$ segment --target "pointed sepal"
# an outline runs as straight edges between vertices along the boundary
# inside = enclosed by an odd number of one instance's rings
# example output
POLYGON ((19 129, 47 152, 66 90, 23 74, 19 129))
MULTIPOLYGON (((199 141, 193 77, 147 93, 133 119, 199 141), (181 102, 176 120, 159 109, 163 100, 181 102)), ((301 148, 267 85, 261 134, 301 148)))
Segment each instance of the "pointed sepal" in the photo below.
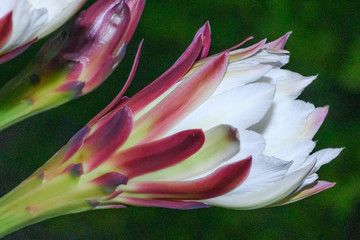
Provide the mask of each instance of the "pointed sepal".
POLYGON ((123 191, 130 194, 143 194, 149 198, 160 199, 169 199, 192 200, 198 200, 211 198, 222 195, 232 190, 242 183, 248 176, 253 158, 249 157, 243 160, 223 166, 213 172, 209 175, 199 179, 184 181, 166 181, 144 182, 131 182, 127 185, 120 188, 123 191))
POLYGON ((203 145, 205 140, 205 136, 202 130, 187 130, 152 142, 141 144, 120 152, 107 161, 107 162, 130 178, 132 178, 159 170, 177 164, 186 159, 198 151, 203 145))

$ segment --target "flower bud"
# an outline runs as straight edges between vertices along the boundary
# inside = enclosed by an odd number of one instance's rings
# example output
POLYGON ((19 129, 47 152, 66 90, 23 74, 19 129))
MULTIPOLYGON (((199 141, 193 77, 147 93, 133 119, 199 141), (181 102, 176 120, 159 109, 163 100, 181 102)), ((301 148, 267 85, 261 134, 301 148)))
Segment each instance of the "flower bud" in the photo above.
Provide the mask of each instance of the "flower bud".
POLYGON ((32 43, 54 31, 66 21, 84 4, 86 0, 66 0, 62 1, 50 0, 2 0, 0 12, 0 63, 5 62, 15 57, 29 47, 32 43))
POLYGON ((47 42, 40 51, 35 64, 27 68, 28 70, 13 79, 0 90, 0 130, 18 121, 45 110, 55 107, 91 91, 101 84, 116 67, 122 59, 125 53, 126 46, 130 40, 140 18, 145 2, 144 0, 99 0, 88 9, 82 12, 68 32, 63 31, 47 42))

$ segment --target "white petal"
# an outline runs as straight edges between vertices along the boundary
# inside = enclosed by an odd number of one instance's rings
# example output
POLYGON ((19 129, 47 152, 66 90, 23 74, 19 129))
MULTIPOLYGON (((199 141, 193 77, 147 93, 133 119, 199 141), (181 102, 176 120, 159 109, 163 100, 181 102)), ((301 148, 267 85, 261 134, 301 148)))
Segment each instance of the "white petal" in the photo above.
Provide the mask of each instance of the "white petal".
MULTIPOLYGON (((311 174, 310 172, 310 175, 307 176, 305 180, 302 184, 295 192, 297 192, 303 188, 304 187, 313 183, 317 180, 318 180, 319 177, 318 174, 314 173, 311 174)), ((312 172, 314 171, 313 169, 312 172)))
POLYGON ((14 25, 13 31, 9 40, 1 50, 0 48, 0 52, 4 53, 19 47, 36 38, 36 34, 42 25, 46 22, 47 18, 47 11, 45 8, 35 9, 31 9, 29 4, 27 0, 18 0, 14 6, 12 20, 13 18, 13 27, 14 25))
POLYGON ((234 157, 237 162, 239 159, 243 159, 249 156, 254 156, 262 154, 264 150, 266 145, 265 143, 265 139, 259 134, 253 131, 245 130, 239 134, 240 138, 240 152, 234 157))
POLYGON ((265 188, 271 184, 282 179, 284 177, 292 163, 293 162, 285 161, 275 158, 262 155, 253 155, 253 160, 251 168, 250 173, 246 181, 233 191, 228 194, 245 194, 259 191, 265 188))
MULTIPOLYGON (((218 147, 222 150, 217 150, 216 147, 212 147, 212 153, 210 152, 208 153, 212 156, 207 157, 209 162, 215 162, 211 159, 217 158, 221 159, 216 155, 222 156, 222 161, 216 161, 217 165, 211 165, 214 167, 211 169, 207 169, 207 171, 197 175, 198 176, 191 176, 191 179, 196 179, 204 177, 209 175, 219 168, 225 165, 239 161, 253 155, 253 162, 252 166, 256 166, 259 161, 259 156, 263 151, 265 147, 265 141, 262 136, 252 131, 245 130, 240 132, 239 136, 240 140, 240 145, 236 152, 227 150, 223 147, 224 143, 217 143, 218 147), (230 152, 226 155, 224 153, 220 153, 225 150, 230 152), (228 156, 226 159, 225 156, 228 156)), ((217 128, 225 125, 221 125, 217 127, 209 130, 205 132, 206 136, 217 128)), ((204 147, 197 153, 190 158, 200 158, 196 155, 202 155, 200 154, 204 147)), ((206 166, 210 165, 206 162, 206 166)), ((265 168, 269 167, 269 163, 265 168)))
POLYGON ((275 144, 282 144, 286 141, 297 139, 301 134, 304 130, 307 122, 307 118, 315 108, 312 104, 308 103, 298 100, 294 101, 292 100, 288 100, 274 104, 261 122, 251 128, 253 130, 263 135, 267 142, 275 144))
POLYGON ((52 0, 29 0, 32 5, 37 8, 44 8, 48 10, 48 19, 45 24, 38 33, 39 38, 43 37, 56 29, 60 26, 76 12, 82 6, 85 1, 83 0, 56 0, 58 1, 52 0))
POLYGON ((219 94, 236 87, 242 86, 248 83, 256 81, 258 79, 273 68, 273 66, 269 65, 257 64, 251 63, 233 62, 235 63, 230 63, 228 67, 225 75, 222 81, 216 90, 213 94, 213 96, 219 94))
POLYGON ((204 203, 216 206, 220 206, 229 208, 242 209, 251 209, 263 207, 277 202, 284 198, 290 194, 300 186, 314 166, 315 162, 291 174, 286 176, 279 181, 273 183, 259 191, 244 194, 238 193, 239 194, 233 193, 234 194, 229 193, 219 197, 202 201, 204 203))
POLYGON ((12 0, 2 0, 1 3, 0 14, 0 18, 2 17, 13 9, 13 7, 16 1, 12 0))
POLYGON ((276 89, 275 102, 279 98, 288 97, 294 99, 298 97, 306 86, 308 86, 317 76, 306 77, 294 72, 277 68, 275 68, 270 71, 266 73, 263 77, 258 80, 261 82, 268 82, 272 84, 276 85, 276 89))
POLYGON ((269 64, 277 67, 281 67, 289 62, 289 56, 288 54, 280 53, 282 52, 278 53, 273 51, 264 50, 261 50, 261 51, 254 55, 249 58, 243 60, 242 62, 245 63, 252 63, 265 64, 269 64))
POLYGON ((314 172, 318 171, 320 168, 322 166, 328 163, 334 159, 340 154, 343 149, 344 148, 328 148, 316 152, 312 154, 308 157, 307 162, 310 162, 315 160, 316 158, 317 163, 313 171, 314 172))
POLYGON ((306 160, 300 167, 308 165, 312 162, 316 161, 316 164, 301 186, 299 187, 297 191, 301 190, 304 187, 311 184, 317 180, 319 175, 315 172, 319 170, 321 166, 328 163, 337 157, 343 149, 344 148, 327 148, 329 149, 324 149, 316 152, 309 156, 306 160))
POLYGON ((321 107, 317 108, 308 116, 306 125, 304 130, 299 138, 306 139, 312 139, 315 135, 321 126, 328 112, 328 106, 324 106, 326 107, 321 107))
POLYGON ((290 173, 298 169, 306 160, 309 155, 313 150, 315 146, 315 142, 314 142, 310 140, 297 140, 293 141, 288 141, 281 144, 273 144, 271 143, 267 144, 264 153, 266 155, 271 156, 282 159, 288 161, 293 161, 293 164, 290 169, 289 172, 290 173))
POLYGON ((196 128, 201 128, 205 130, 209 129, 217 125, 222 124, 232 125, 241 131, 258 122, 265 115, 272 103, 275 90, 273 85, 265 83, 255 83, 232 89, 216 96, 212 97, 204 103, 187 117, 173 129, 172 129, 170 133, 174 133, 182 130, 196 128))
POLYGON ((83 4, 86 0, 62 0, 58 1, 52 0, 2 0, 0 12, 0 17, 9 12, 9 11, 13 11, 12 19, 13 21, 13 30, 9 40, 0 50, 0 54, 8 52, 22 46, 36 38, 40 38, 48 34, 56 29, 72 16, 83 4))

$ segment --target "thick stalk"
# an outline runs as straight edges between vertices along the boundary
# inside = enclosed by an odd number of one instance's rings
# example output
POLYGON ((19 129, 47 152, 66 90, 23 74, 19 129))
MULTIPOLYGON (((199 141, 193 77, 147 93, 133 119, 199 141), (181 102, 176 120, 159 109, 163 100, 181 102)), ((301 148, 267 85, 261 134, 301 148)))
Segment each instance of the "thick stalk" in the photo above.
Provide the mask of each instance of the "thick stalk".
POLYGON ((70 173, 65 173, 48 180, 42 179, 30 178, 0 199, 0 237, 5 236, 15 231, 32 224, 51 218, 62 215, 90 210, 95 207, 93 199, 102 193, 97 190, 94 191, 94 186, 90 185, 83 185, 80 177, 70 173))
POLYGON ((38 113, 58 106, 76 97, 76 95, 73 91, 63 92, 54 90, 60 87, 64 80, 64 72, 59 71, 51 74, 38 75, 31 72, 23 74, 9 81, 0 91, 0 130, 12 125, 22 120, 38 113))

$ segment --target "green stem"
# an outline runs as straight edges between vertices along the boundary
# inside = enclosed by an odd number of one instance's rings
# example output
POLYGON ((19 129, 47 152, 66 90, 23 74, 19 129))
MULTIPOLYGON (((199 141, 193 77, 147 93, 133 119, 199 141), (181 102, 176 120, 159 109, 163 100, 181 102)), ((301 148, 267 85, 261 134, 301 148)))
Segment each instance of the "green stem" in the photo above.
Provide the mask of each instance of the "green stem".
POLYGON ((14 205, 10 208, 6 205, 1 206, 0 210, 6 210, 5 213, 0 216, 0 238, 25 227, 42 221, 62 215, 80 212, 90 210, 94 207, 91 204, 85 201, 76 200, 68 202, 62 202, 67 198, 64 196, 58 196, 60 197, 50 199, 50 200, 38 205, 42 208, 40 209, 36 208, 33 212, 33 209, 26 204, 21 204, 14 206, 14 205))
POLYGON ((62 215, 90 210, 95 207, 89 199, 99 194, 99 191, 94 191, 94 187, 82 184, 79 178, 69 174, 63 174, 46 181, 41 181, 35 177, 31 177, 0 199, 0 238, 9 234, 17 230, 32 224, 51 218, 62 215))
MULTIPOLYGON (((17 230, 36 222, 36 221, 32 222, 33 219, 31 215, 23 206, 19 206, 19 210, 18 208, 15 215, 13 212, 5 212, 7 213, 1 215, 0 218, 0 238, 5 236, 17 230)), ((3 208, 1 207, 0 207, 1 210, 3 208)))
POLYGON ((30 72, 23 73, 11 80, 0 90, 0 130, 12 125, 22 120, 41 112, 58 106, 75 98, 77 94, 70 90, 67 92, 55 91, 66 81, 66 71, 60 71, 49 74, 38 75, 30 72), (39 79, 35 81, 30 79, 34 78, 39 79))

